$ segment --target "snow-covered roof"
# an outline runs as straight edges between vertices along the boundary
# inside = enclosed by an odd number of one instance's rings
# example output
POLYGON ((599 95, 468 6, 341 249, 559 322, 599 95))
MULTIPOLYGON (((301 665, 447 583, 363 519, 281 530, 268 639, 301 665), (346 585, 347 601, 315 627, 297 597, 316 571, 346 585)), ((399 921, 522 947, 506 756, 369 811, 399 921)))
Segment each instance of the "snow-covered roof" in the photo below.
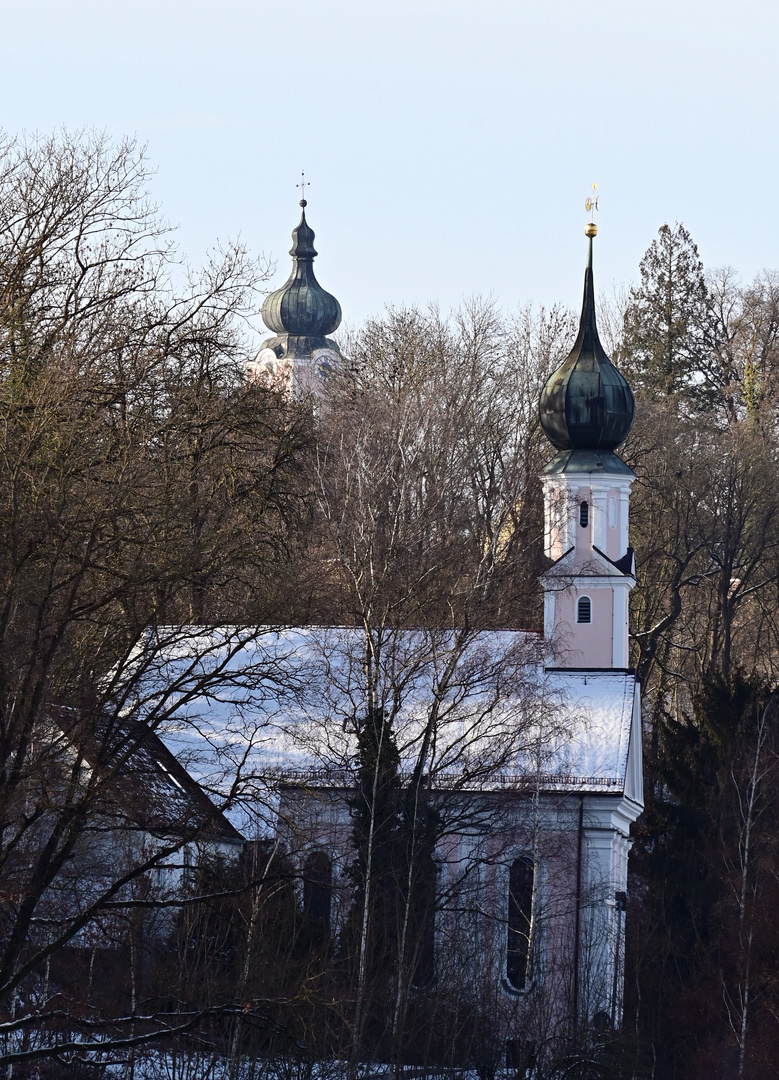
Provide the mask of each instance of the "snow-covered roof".
POLYGON ((557 761, 557 774, 549 773, 544 780, 549 787, 565 786, 588 790, 623 790, 626 779, 634 715, 639 687, 633 674, 625 671, 597 671, 557 670, 544 673, 547 690, 558 698, 562 725, 570 731, 569 738, 557 761))
MULTIPOLYGON (((270 823, 275 805, 274 791, 280 781, 343 786, 354 774, 357 730, 367 714, 366 691, 367 639, 359 628, 304 628, 189 630, 185 635, 167 631, 146 644, 136 709, 148 717, 169 749, 211 796, 221 796, 229 803, 228 816, 246 833, 270 823)), ((404 772, 420 764, 435 786, 475 789, 541 785, 546 791, 591 790, 621 792, 625 782, 635 690, 634 676, 626 673, 545 672, 540 662, 540 636, 526 631, 482 631, 460 640, 451 631, 403 630, 377 636, 372 654, 380 707, 391 716, 404 772)))

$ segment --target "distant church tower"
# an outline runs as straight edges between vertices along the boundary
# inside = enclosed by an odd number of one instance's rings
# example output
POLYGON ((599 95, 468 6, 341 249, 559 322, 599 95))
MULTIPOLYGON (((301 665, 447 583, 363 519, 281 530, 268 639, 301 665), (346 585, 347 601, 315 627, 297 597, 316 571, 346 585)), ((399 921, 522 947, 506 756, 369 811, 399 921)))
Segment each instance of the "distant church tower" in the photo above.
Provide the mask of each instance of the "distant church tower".
POLYGON ((598 229, 591 221, 585 230, 589 240, 589 256, 585 275, 583 305, 578 335, 570 355, 546 383, 540 402, 540 419, 544 432, 559 452, 542 470, 545 508, 545 554, 554 562, 541 579, 544 591, 544 634, 547 647, 547 667, 574 669, 626 669, 628 665, 628 598, 635 581, 635 562, 628 535, 629 492, 636 475, 614 452, 630 431, 634 414, 634 399, 628 384, 606 355, 597 334, 592 263, 593 239, 598 229))
POLYGON ((292 272, 285 285, 267 296, 262 307, 262 317, 266 327, 276 335, 266 340, 249 368, 253 377, 270 378, 294 393, 316 390, 321 378, 341 356, 337 343, 327 336, 335 331, 340 324, 342 315, 338 300, 321 287, 314 274, 313 261, 317 254, 314 245, 314 232, 306 221, 305 209, 307 202, 304 198, 299 201, 302 210, 301 220, 292 233, 293 243, 290 254, 293 258, 292 272))

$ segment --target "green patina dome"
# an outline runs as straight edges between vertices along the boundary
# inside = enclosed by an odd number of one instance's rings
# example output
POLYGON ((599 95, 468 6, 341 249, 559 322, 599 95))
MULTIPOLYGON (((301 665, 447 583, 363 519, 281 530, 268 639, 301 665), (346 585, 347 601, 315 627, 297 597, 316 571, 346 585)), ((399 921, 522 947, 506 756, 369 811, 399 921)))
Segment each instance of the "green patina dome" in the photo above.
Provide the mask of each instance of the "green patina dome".
POLYGON ((593 450, 612 451, 625 439, 633 423, 634 399, 627 382, 610 361, 599 340, 596 323, 592 263, 592 237, 590 237, 588 262, 585 274, 583 305, 578 335, 570 355, 548 380, 541 395, 539 410, 540 422, 547 437, 558 450, 593 450))
MULTIPOLYGON (((262 307, 262 318, 267 327, 278 335, 287 334, 317 338, 323 338, 334 331, 341 323, 341 309, 337 299, 322 288, 316 279, 313 269, 313 260, 317 254, 313 243, 315 234, 308 224, 303 210, 300 222, 293 232, 293 245, 289 253, 293 256, 293 268, 290 277, 282 287, 267 296, 262 307)), ((304 199, 300 204, 305 207, 304 199)))

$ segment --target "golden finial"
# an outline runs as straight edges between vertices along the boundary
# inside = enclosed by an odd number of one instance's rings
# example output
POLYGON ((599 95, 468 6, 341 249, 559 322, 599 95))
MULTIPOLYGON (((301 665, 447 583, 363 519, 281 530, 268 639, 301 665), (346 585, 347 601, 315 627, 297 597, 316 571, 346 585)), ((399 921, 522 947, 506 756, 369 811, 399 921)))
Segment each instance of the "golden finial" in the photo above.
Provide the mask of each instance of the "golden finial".
POLYGON ((592 196, 588 197, 585 202, 585 209, 591 215, 590 219, 585 228, 585 233, 587 237, 592 238, 597 235, 597 226, 594 222, 594 212, 599 209, 599 200, 595 193, 597 189, 597 183, 592 183, 592 196))

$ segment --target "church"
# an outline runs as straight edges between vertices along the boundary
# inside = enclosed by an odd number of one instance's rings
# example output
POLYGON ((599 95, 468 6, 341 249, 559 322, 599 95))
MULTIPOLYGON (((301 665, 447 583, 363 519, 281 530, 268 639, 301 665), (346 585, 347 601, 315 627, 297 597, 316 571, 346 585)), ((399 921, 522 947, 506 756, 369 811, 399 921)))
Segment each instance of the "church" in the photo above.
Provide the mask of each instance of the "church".
MULTIPOLYGON (((355 819, 361 815, 356 759, 367 716, 377 718, 376 738, 380 746, 386 702, 394 700, 392 743, 400 786, 421 791, 435 831, 427 849, 426 904, 412 906, 411 863, 404 862, 406 909, 399 955, 410 959, 393 983, 394 1020, 431 986, 481 1001, 491 1040, 510 1067, 527 1063, 573 1033, 618 1030, 621 1024, 628 857, 631 827, 643 809, 640 687, 629 664, 628 617, 636 564, 629 542, 629 500, 634 474, 615 452, 631 428, 634 405, 630 387, 608 359, 597 334, 592 259, 596 226, 590 222, 580 328, 570 353, 548 381, 539 404, 541 425, 552 447, 544 473, 544 631, 483 630, 468 637, 418 628, 397 632, 368 677, 361 630, 341 627, 277 628, 230 649, 229 668, 236 672, 257 668, 259 655, 293 691, 249 693, 238 684, 217 698, 189 699, 182 719, 160 732, 169 749, 209 791, 218 790, 216 775, 237 744, 246 774, 255 778, 255 813, 245 799, 243 816, 234 808, 233 821, 246 838, 272 835, 298 870, 301 906, 334 941, 353 919, 355 819), (260 716, 249 744, 239 730, 248 715, 260 716)), ((341 320, 340 304, 316 280, 314 237, 301 200, 302 218, 293 232, 292 271, 286 283, 266 298, 261 315, 273 336, 264 341, 251 370, 254 377, 276 380, 291 393, 326 393, 327 372, 343 361, 333 335, 341 320)))

